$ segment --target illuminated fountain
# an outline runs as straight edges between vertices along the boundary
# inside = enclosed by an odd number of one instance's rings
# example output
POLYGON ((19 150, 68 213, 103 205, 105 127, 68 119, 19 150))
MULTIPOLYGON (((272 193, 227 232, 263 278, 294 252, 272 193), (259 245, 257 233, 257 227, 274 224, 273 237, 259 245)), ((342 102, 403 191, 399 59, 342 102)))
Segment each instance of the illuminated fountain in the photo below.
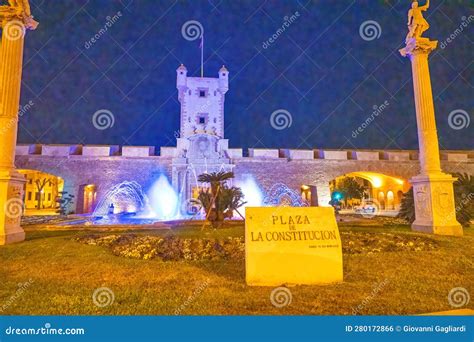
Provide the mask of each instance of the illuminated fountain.
POLYGON ((235 181, 235 185, 241 189, 244 195, 244 199, 242 199, 246 202, 240 209, 239 207, 239 211, 245 218, 245 207, 259 207, 263 205, 263 200, 264 196, 262 191, 259 186, 255 180, 252 176, 247 176, 241 181, 235 181))
POLYGON ((173 219, 179 217, 179 197, 175 190, 169 182, 166 176, 160 175, 157 181, 153 184, 148 192, 148 197, 150 201, 150 205, 153 212, 157 218, 162 219, 173 219))
POLYGON ((297 207, 308 206, 308 204, 302 197, 298 192, 291 189, 283 183, 275 183, 270 189, 265 197, 263 201, 263 206, 286 206, 297 207))
MULTIPOLYGON (((97 206, 92 216, 96 218, 93 224, 120 224, 131 223, 136 224, 140 222, 151 223, 161 220, 169 220, 186 218, 191 219, 204 219, 202 207, 197 199, 185 199, 184 189, 180 189, 179 193, 174 189, 165 175, 160 175, 145 194, 139 183, 132 181, 126 181, 113 186, 104 196, 97 206)), ((299 193, 289 188, 284 183, 278 183, 271 187, 266 196, 252 176, 247 176, 241 180, 235 181, 235 185, 241 189, 244 195, 245 205, 238 210, 240 214, 245 215, 245 207, 274 206, 308 206, 299 193)), ((235 218, 241 218, 236 214, 235 218)))
POLYGON ((141 187, 136 181, 128 182, 130 181, 125 181, 114 186, 107 192, 98 204, 93 213, 92 216, 105 216, 110 214, 133 213, 150 213, 150 205, 147 197, 143 192, 141 187))

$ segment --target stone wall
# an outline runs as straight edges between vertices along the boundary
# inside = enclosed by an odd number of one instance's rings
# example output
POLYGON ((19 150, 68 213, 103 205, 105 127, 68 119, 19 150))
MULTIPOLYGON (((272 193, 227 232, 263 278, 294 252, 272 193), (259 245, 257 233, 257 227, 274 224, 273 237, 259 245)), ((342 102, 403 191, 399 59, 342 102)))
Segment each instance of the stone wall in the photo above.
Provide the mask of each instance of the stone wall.
POLYGON ((95 184, 97 191, 97 201, 99 201, 108 190, 113 186, 124 181, 135 181, 141 185, 143 189, 149 189, 154 182, 158 179, 160 175, 165 175, 171 182, 171 159, 158 157, 99 157, 77 156, 60 157, 48 156, 34 156, 20 155, 16 157, 16 167, 19 169, 30 169, 37 170, 61 177, 64 181, 64 190, 75 196, 75 207, 70 209, 80 213, 82 212, 82 190, 85 185, 91 184, 95 184))
MULTIPOLYGON (((418 154, 414 151, 363 151, 341 150, 336 151, 324 150, 262 150, 254 149, 249 153, 250 157, 242 157, 242 150, 232 149, 231 164, 235 165, 236 183, 252 177, 263 191, 267 191, 276 183, 283 183, 298 192, 303 184, 316 187, 320 205, 326 205, 330 200, 329 182, 338 176, 357 171, 370 171, 407 180, 419 172, 418 154)), ((114 185, 124 181, 136 181, 146 190, 162 175, 166 176, 171 184, 172 176, 172 156, 153 156, 154 149, 149 147, 119 148, 115 146, 98 148, 76 145, 21 145, 17 147, 16 165, 17 169, 33 169, 56 175, 63 178, 65 182, 65 190, 76 196, 76 205, 80 208, 81 196, 81 186, 94 183, 97 187, 97 201, 114 185)), ((470 151, 442 151, 441 156, 442 169, 448 173, 462 172, 474 175, 474 153, 470 151)))
MULTIPOLYGON (((329 182, 337 177, 348 173, 360 171, 369 171, 407 180, 418 174, 419 170, 418 160, 404 161, 376 160, 359 161, 361 160, 327 160, 323 159, 305 160, 272 159, 242 158, 232 160, 235 165, 236 182, 244 181, 247 177, 252 176, 264 192, 276 183, 283 183, 292 189, 299 192, 302 185, 316 186, 318 199, 320 205, 327 205, 330 199, 329 182)), ((445 172, 452 173, 459 172, 463 173, 474 174, 474 163, 470 162, 458 163, 460 162, 442 161, 442 167, 445 172)))

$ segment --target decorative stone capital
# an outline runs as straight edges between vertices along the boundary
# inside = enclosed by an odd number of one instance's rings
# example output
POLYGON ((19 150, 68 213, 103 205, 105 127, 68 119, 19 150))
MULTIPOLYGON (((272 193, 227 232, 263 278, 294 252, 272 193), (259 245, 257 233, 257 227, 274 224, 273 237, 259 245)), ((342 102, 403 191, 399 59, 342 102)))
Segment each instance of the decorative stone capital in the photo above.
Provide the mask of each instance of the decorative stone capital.
POLYGON ((399 50, 400 54, 404 57, 408 57, 419 54, 425 54, 427 55, 437 47, 438 41, 431 41, 427 38, 418 37, 420 38, 413 38, 407 39, 406 46, 399 50))
POLYGON ((11 6, 0 6, 0 28, 5 29, 13 25, 18 26, 22 26, 23 30, 35 30, 39 24, 33 17, 30 12, 29 3, 25 9, 24 5, 15 7, 11 6))

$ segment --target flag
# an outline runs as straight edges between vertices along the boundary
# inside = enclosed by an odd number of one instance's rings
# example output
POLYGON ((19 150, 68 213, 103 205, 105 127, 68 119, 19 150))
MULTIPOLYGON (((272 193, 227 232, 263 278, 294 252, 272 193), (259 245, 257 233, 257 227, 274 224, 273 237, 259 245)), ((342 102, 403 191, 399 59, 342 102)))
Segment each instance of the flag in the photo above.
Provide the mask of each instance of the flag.
POLYGON ((204 44, 204 34, 202 31, 201 38, 200 48, 201 50, 201 77, 204 77, 204 60, 203 56, 204 44))

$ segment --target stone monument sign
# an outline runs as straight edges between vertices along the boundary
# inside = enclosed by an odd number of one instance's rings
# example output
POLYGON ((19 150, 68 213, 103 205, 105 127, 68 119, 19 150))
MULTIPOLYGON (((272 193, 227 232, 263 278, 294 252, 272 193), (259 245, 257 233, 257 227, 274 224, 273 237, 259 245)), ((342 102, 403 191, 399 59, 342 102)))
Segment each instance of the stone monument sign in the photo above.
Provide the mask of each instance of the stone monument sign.
POLYGON ((245 243, 246 247, 246 281, 248 285, 265 286, 273 286, 297 284, 325 284, 343 281, 342 247, 333 207, 246 207, 245 243))

